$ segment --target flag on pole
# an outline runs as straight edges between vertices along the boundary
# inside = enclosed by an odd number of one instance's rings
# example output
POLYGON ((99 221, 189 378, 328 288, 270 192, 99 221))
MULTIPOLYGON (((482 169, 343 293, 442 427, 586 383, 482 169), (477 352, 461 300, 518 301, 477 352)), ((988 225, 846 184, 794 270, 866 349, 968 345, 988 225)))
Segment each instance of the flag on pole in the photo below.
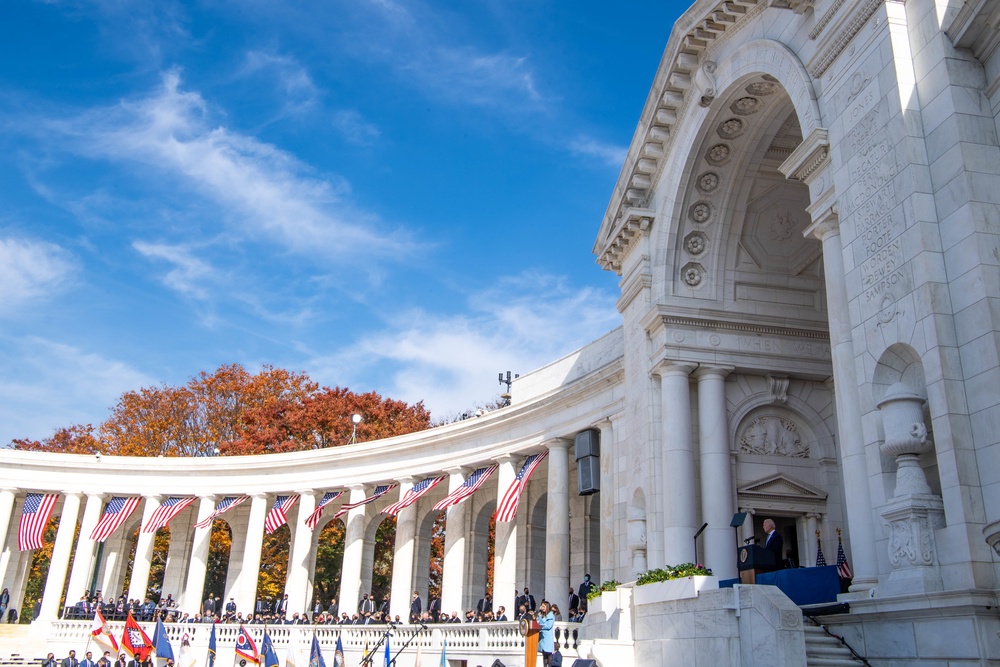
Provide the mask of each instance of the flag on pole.
POLYGON ((447 645, 446 639, 443 640, 441 655, 440 660, 439 667, 448 667, 448 663, 446 655, 446 651, 447 645))
POLYGON ((319 644, 317 636, 314 631, 313 639, 310 651, 309 667, 326 667, 319 644))
POLYGON ((547 451, 528 456, 510 486, 505 493, 495 514, 496 521, 510 522, 515 518, 519 503, 519 499, 523 492, 527 488, 528 480, 535 469, 547 455, 547 451))
POLYGON ((186 631, 182 636, 180 644, 179 656, 176 662, 176 667, 195 667, 196 663, 195 653, 191 645, 190 636, 186 631))
POLYGON ((341 637, 338 635, 334 656, 333 667, 345 667, 346 663, 341 637))
POLYGON ((326 492, 314 511, 307 518, 305 522, 308 527, 314 531, 317 526, 320 518, 326 506, 328 505, 343 495, 344 491, 337 491, 335 492, 326 492))
POLYGON ((103 542, 128 519, 140 502, 140 497, 126 497, 114 496, 107 504, 101 517, 90 538, 97 542, 103 542))
POLYGON ((211 525, 215 518, 246 501, 250 496, 242 496, 236 497, 232 496, 228 496, 218 503, 213 511, 203 520, 194 525, 195 529, 205 528, 211 525))
POLYGON ((424 495, 442 481, 446 479, 448 475, 444 475, 437 477, 431 477, 424 479, 409 489, 402 499, 381 511, 394 517, 402 510, 412 505, 424 495))
POLYGON ((387 633, 385 641, 384 660, 384 667, 390 667, 391 665, 390 635, 387 633))
POLYGON ((212 626, 208 648, 208 667, 214 667, 214 664, 217 652, 216 624, 212 622, 212 626))
POLYGON ((842 539, 840 533, 840 529, 838 529, 838 543, 837 564, 839 577, 845 579, 852 579, 853 576, 846 558, 842 543, 842 539))
POLYGON ((153 649, 152 643, 148 636, 135 620, 130 610, 125 623, 121 646, 132 656, 139 661, 145 661, 153 649))
POLYGON ((289 641, 286 652, 285 664, 284 667, 296 667, 298 660, 298 653, 296 649, 296 642, 293 635, 289 637, 289 641))
POLYGON ((299 499, 299 495, 289 496, 282 496, 277 496, 273 505, 265 519, 265 533, 269 535, 288 522, 286 513, 294 506, 295 502, 299 499))
POLYGON ((116 653, 119 651, 117 641, 111 632, 106 620, 99 609, 95 611, 95 615, 91 630, 91 635, 94 641, 109 648, 116 653))
POLYGON ((172 648, 166 635, 166 629, 161 619, 157 618, 152 643, 157 658, 169 659, 173 660, 174 656, 172 648))
POLYGON ((816 567, 825 567, 827 564, 822 549, 820 541, 820 532, 816 530, 817 544, 816 567))
POLYGON ((169 521, 190 505, 195 501, 195 497, 169 497, 153 512, 146 525, 142 528, 142 532, 147 533, 152 533, 162 528, 167 527, 169 521))
POLYGON ((479 468, 468 477, 463 484, 453 491, 443 499, 433 506, 433 510, 445 510, 452 506, 457 505, 475 493, 498 468, 497 463, 490 466, 479 468))
POLYGON ((235 650, 236 654, 251 662, 259 663, 260 655, 254 641, 242 624, 240 624, 235 646, 235 650))
POLYGON ((418 643, 417 648, 414 665, 414 667, 422 667, 422 643, 418 643))
POLYGON ((377 486, 372 496, 366 498, 355 503, 347 503, 343 505, 334 516, 335 519, 346 514, 351 510, 370 503, 376 500, 393 488, 397 486, 396 484, 385 485, 377 486))
POLYGON ((43 544, 43 538, 45 529, 59 496, 55 494, 27 493, 23 506, 18 535, 18 546, 21 551, 41 548, 43 544))
POLYGON ((263 636, 261 648, 261 667, 280 667, 280 663, 271 640, 265 629, 263 636))

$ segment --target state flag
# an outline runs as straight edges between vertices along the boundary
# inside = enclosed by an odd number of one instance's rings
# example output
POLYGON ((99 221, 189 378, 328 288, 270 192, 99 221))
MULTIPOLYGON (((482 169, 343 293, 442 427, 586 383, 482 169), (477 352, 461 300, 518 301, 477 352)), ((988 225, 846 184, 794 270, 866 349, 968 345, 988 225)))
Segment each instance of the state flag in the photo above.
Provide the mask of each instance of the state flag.
POLYGON ((251 662, 259 663, 260 657, 256 644, 243 625, 244 624, 240 624, 236 640, 235 649, 236 654, 251 662))
POLYGON ((111 650, 116 653, 118 652, 118 643, 111 632, 107 622, 99 609, 95 611, 95 615, 91 629, 91 635, 94 641, 111 650))
POLYGON ((148 636, 129 611, 125 624, 121 645, 127 652, 137 660, 141 661, 145 661, 153 649, 153 644, 148 636))

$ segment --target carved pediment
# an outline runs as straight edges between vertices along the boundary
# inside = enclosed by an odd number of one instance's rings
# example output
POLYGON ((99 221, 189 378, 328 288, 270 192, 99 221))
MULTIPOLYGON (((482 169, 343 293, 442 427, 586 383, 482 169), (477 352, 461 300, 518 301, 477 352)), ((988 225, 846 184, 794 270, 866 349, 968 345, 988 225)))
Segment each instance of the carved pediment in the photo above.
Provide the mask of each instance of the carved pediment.
POLYGON ((754 499, 806 501, 825 502, 828 496, 826 492, 784 474, 778 473, 740 488, 738 492, 741 498, 754 499))

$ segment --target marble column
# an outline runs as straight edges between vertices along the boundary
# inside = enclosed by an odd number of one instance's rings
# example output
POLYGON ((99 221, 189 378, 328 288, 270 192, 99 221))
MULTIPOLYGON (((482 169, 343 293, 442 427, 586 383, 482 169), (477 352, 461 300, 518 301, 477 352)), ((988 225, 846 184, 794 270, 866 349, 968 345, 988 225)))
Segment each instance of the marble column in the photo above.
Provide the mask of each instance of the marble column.
POLYGON ((599 495, 602 533, 600 537, 600 576, 596 580, 601 582, 613 579, 619 565, 619 555, 617 547, 623 533, 619 521, 615 519, 615 493, 609 490, 616 488, 615 473, 615 457, 618 451, 615 442, 615 421, 619 419, 617 415, 611 418, 605 419, 595 425, 600 431, 602 453, 600 462, 601 474, 601 488, 607 490, 599 495))
POLYGON ((237 609, 245 613, 254 611, 258 584, 265 519, 268 509, 267 494, 258 493, 251 495, 251 505, 241 570, 240 585, 236 598, 237 609))
POLYGON ((8 543, 8 534, 10 527, 12 514, 16 496, 16 489, 10 488, 0 488, 0 589, 6 580, 6 574, 11 560, 11 556, 14 551, 8 543))
POLYGON ((557 602, 566 598, 569 585, 570 520, 569 513, 569 450, 571 442, 564 439, 556 439, 545 443, 549 451, 548 462, 545 567, 545 598, 557 602))
POLYGON ((697 365, 688 363, 664 362, 656 371, 661 377, 663 462, 664 524, 663 544, 666 565, 675 565, 691 561, 694 557, 693 548, 693 537, 699 526, 696 515, 695 474, 694 455, 693 451, 689 375, 697 365))
MULTIPOLYGON (((466 534, 466 502, 448 508, 446 515, 444 557, 443 555, 441 611, 451 614, 456 611, 463 613, 466 534)), ((449 475, 449 494, 457 489, 465 482, 466 472, 464 468, 454 468, 446 471, 449 475)))
MULTIPOLYGON (((494 601, 494 610, 501 605, 507 607, 509 618, 513 618, 512 602, 508 602, 511 591, 515 590, 517 585, 516 573, 517 559, 518 527, 516 519, 508 522, 497 520, 495 532, 493 586, 492 596, 494 601)), ((497 507, 499 507, 504 496, 514 480, 518 471, 524 460, 524 456, 504 455, 493 459, 498 463, 497 480, 497 507)), ((526 489, 522 494, 518 509, 518 514, 527 512, 528 498, 526 489)))
POLYGON ((142 527, 146 525, 152 515, 160 506, 162 498, 159 494, 145 497, 143 513, 137 540, 136 548, 128 592, 128 599, 137 599, 141 600, 145 598, 148 587, 152 556, 156 532, 143 532, 142 527))
MULTIPOLYGON (((399 616, 405 623, 409 618, 409 609, 412 598, 413 571, 416 535, 416 503, 402 510, 397 514, 390 598, 390 617, 399 616)), ((398 480, 399 498, 401 501, 414 484, 414 478, 406 477, 398 480)), ((427 609, 427 600, 423 600, 423 609, 427 609)))
POLYGON ((39 616, 41 620, 51 621, 56 620, 67 574, 67 570, 72 550, 81 501, 83 493, 78 491, 66 492, 60 517, 59 525, 48 570, 39 616))
MULTIPOLYGON (((345 516, 346 524, 345 541, 339 602, 339 612, 346 612, 350 615, 356 611, 359 603, 364 545, 366 504, 351 510, 345 516)), ((355 503, 364 500, 366 496, 363 485, 353 485, 348 487, 350 491, 348 502, 355 503)))
POLYGON ((87 500, 77 543, 65 599, 67 605, 74 604, 84 595, 91 577, 91 572, 94 565, 94 553, 96 542, 90 537, 100 519, 104 504, 105 494, 87 494, 87 500))
POLYGON ((806 543, 808 546, 804 552, 806 559, 804 562, 800 562, 800 566, 809 567, 815 566, 817 554, 817 545, 819 541, 818 528, 818 522, 820 515, 816 513, 808 513, 805 515, 806 521, 806 543))
POLYGON ((725 378, 732 371, 732 367, 716 367, 700 366, 694 374, 697 379, 700 446, 702 517, 708 525, 703 534, 703 553, 702 562, 723 580, 738 576, 736 557, 737 546, 734 532, 730 525, 736 509, 731 464, 731 450, 728 434, 728 418, 725 395, 725 378))
MULTIPOLYGON (((212 525, 195 529, 192 544, 190 560, 183 599, 179 603, 182 612, 186 612, 192 615, 200 613, 207 569, 207 562, 210 544, 212 525)), ((214 511, 216 499, 214 495, 200 497, 196 524, 204 520, 214 511)))
POLYGON ((310 577, 310 556, 312 551, 313 531, 304 523, 316 508, 316 493, 312 490, 302 490, 297 492, 299 496, 297 518, 289 518, 290 538, 290 549, 285 592, 288 596, 290 613, 312 610, 311 600, 312 596, 309 585, 310 577))
POLYGON ((854 575, 851 591, 866 591, 878 584, 878 563, 875 547, 876 539, 871 510, 872 506, 859 399, 854 350, 851 328, 843 251, 838 218, 832 207, 813 215, 814 223, 803 234, 807 236, 814 236, 822 242, 825 279, 835 391, 841 471, 845 493, 844 501, 851 541, 851 563, 854 575))

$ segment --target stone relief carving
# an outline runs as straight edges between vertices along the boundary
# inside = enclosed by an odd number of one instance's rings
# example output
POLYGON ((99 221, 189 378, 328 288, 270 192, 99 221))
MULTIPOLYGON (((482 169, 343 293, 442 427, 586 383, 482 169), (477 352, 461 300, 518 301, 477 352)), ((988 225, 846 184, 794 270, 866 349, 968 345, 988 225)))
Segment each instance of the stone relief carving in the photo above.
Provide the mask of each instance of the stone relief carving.
POLYGON ((759 111, 762 104, 760 100, 754 97, 747 96, 737 99, 730 107, 733 113, 743 116, 751 115, 759 111))
POLYGON ((771 404, 784 404, 787 400, 787 392, 789 381, 788 376, 768 375, 767 378, 769 396, 771 404))
POLYGON ((731 150, 729 146, 725 144, 718 144, 709 148, 705 158, 710 164, 718 166, 725 164, 730 160, 731 154, 731 150))
POLYGON ((706 61, 698 69, 695 74, 694 83, 697 89, 700 93, 699 104, 703 107, 708 107, 716 97, 717 91, 717 86, 715 77, 716 63, 712 61, 706 61))
POLYGON ((778 214, 771 223, 769 231, 771 239, 780 245, 791 238, 795 223, 788 211, 783 214, 778 214))
POLYGON ((772 81, 764 81, 760 82, 753 82, 746 86, 745 90, 748 94, 756 96, 765 96, 773 94, 777 91, 779 87, 778 84, 772 81))
POLYGON ((700 232, 693 232, 686 237, 684 246, 687 251, 693 255, 700 255, 705 249, 707 244, 707 240, 704 234, 700 232))
POLYGON ((741 452, 750 454, 806 458, 809 454, 809 446, 803 442, 795 423, 788 419, 775 415, 764 415, 751 420, 744 428, 743 433, 739 441, 741 452))
POLYGON ((711 172, 707 172, 699 175, 696 185, 697 189, 703 193, 709 193, 717 189, 720 181, 718 174, 711 172))
POLYGON ((731 140, 737 138, 743 134, 746 124, 743 120, 736 118, 730 118, 720 124, 717 128, 717 133, 722 139, 731 140))
POLYGON ((708 221, 712 214, 712 206, 706 201, 698 201, 692 205, 689 211, 690 218, 697 223, 703 223, 708 221))
POLYGON ((688 263, 682 270, 682 276, 684 283, 691 287, 697 287, 702 281, 704 272, 704 268, 700 264, 694 263, 688 263))

